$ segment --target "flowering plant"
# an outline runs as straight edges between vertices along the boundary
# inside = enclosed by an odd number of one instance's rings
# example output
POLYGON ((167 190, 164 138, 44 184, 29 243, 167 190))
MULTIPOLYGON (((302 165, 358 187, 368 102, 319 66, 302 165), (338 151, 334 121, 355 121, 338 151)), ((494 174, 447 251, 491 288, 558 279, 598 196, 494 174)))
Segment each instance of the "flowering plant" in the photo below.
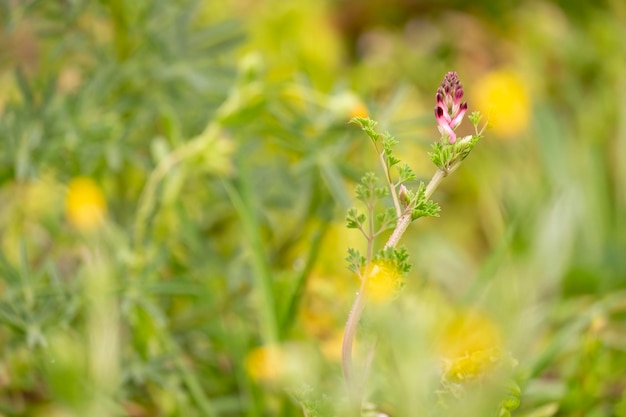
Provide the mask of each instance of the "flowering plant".
POLYGON ((438 169, 427 184, 417 181, 417 177, 411 168, 394 155, 393 147, 399 143, 390 133, 379 133, 375 130, 376 122, 368 118, 356 117, 351 122, 360 126, 370 139, 379 157, 383 178, 382 182, 373 171, 366 173, 356 188, 356 197, 365 207, 364 213, 356 208, 349 209, 346 217, 347 227, 359 230, 366 240, 365 254, 350 247, 347 259, 350 268, 360 280, 360 287, 349 315, 343 336, 342 367, 353 410, 363 409, 363 395, 368 366, 367 362, 357 369, 353 360, 353 345, 360 320, 367 303, 378 303, 390 300, 402 285, 402 277, 410 270, 409 255, 406 249, 397 247, 402 236, 412 222, 422 217, 439 217, 440 206, 430 198, 443 179, 456 170, 483 136, 484 126, 479 130, 481 115, 476 111, 468 117, 474 128, 474 134, 459 138, 456 133, 468 108, 467 103, 461 101, 464 93, 456 72, 448 72, 436 93, 435 116, 440 134, 439 140, 434 142, 429 156, 438 169), (378 242, 383 232, 392 229, 391 235, 381 247, 378 242))

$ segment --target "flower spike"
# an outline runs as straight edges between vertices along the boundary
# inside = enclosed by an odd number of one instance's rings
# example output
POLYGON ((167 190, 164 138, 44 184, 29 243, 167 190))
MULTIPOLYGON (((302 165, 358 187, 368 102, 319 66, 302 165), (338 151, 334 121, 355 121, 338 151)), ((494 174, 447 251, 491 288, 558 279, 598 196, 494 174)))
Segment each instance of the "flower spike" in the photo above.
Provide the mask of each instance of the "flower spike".
POLYGON ((460 102, 464 94, 462 85, 458 78, 456 72, 448 72, 441 83, 437 91, 436 98, 435 117, 438 124, 438 129, 443 137, 448 139, 451 144, 455 143, 457 138, 455 130, 460 124, 467 110, 467 102, 460 102))

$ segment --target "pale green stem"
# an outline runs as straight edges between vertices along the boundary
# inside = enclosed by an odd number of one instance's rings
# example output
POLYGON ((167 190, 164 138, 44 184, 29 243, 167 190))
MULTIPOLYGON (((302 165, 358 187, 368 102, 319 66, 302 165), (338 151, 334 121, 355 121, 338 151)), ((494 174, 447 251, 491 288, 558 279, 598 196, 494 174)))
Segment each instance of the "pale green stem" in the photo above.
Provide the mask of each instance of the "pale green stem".
MULTIPOLYGON (((396 247, 400 239, 412 221, 412 212, 409 210, 399 217, 396 227, 385 245, 385 248, 396 247)), ((457 167, 461 163, 457 163, 450 168, 447 172, 441 169, 438 169, 430 181, 425 190, 425 198, 428 200, 444 178, 457 167)))
POLYGON ((342 352, 342 368, 344 377, 352 398, 357 401, 360 397, 357 387, 353 380, 352 353, 353 344, 358 324, 365 305, 365 297, 364 297, 366 281, 369 274, 365 274, 362 278, 360 288, 356 295, 354 303, 350 311, 343 335, 342 352))
MULTIPOLYGON (((343 335, 342 356, 342 368, 344 377, 353 401, 360 405, 361 398, 360 391, 361 387, 355 386, 352 362, 352 349, 359 321, 365 307, 365 298, 366 286, 369 273, 366 271, 362 278, 360 288, 357 294, 353 305, 350 311, 343 335)), ((386 248, 395 247, 408 227, 412 220, 412 212, 409 210, 400 216, 398 220, 395 228, 384 247, 386 248)), ((425 191, 425 198, 429 199, 430 197, 445 177, 457 169, 461 162, 460 160, 446 170, 438 169, 428 184, 425 191)))
POLYGON ((391 176, 386 162, 384 156, 384 151, 380 153, 380 159, 391 194, 396 211, 396 215, 400 218, 402 211, 394 185, 391 179, 391 176))

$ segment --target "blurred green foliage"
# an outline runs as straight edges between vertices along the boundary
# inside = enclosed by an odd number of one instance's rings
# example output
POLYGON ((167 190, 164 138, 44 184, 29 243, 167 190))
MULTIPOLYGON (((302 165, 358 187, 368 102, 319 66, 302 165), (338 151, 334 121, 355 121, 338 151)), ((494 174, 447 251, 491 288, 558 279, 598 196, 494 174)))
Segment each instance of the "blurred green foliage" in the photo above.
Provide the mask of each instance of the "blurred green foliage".
POLYGON ((335 351, 358 282, 345 265, 346 248, 362 245, 356 232, 342 228, 347 208, 353 204, 352 188, 377 162, 367 139, 347 121, 365 111, 400 140, 399 151, 422 181, 435 171, 426 154, 437 133, 432 111, 436 89, 445 71, 458 70, 472 111, 478 80, 502 68, 517 72, 530 98, 530 121, 524 129, 506 136, 490 131, 460 169, 433 196, 442 207, 441 218, 420 220, 403 239, 414 266, 395 308, 371 313, 363 334, 382 333, 368 389, 375 409, 394 415, 492 414, 503 400, 517 401, 516 389, 486 381, 483 386, 440 387, 436 365, 424 354, 444 308, 481 308, 500 326, 505 348, 518 363, 511 375, 521 389, 519 416, 626 416, 626 312, 626 5, 620 0, 593 2, 478 2, 262 0, 258 1, 0 0, 0 378, 0 416, 252 416, 339 415, 345 393, 335 351), (102 188, 107 204, 107 219, 97 230, 79 231, 65 214, 67 184, 76 177, 90 177, 102 188), (286 345, 285 364, 293 364, 287 382, 269 381, 253 369, 256 347, 286 345), (449 409, 435 407, 441 388, 449 409))

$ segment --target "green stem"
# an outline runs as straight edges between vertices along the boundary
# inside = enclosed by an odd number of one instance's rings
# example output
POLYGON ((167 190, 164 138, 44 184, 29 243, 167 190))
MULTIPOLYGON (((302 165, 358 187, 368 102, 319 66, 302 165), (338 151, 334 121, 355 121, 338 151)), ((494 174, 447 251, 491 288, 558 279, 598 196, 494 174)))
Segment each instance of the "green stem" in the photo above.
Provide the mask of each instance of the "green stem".
POLYGON ((353 343, 355 338, 357 327, 365 305, 365 291, 368 274, 365 274, 362 279, 360 288, 356 295, 354 303, 350 311, 344 332, 342 344, 342 367, 343 375, 349 390, 351 398, 355 405, 360 405, 360 388, 356 386, 353 373, 352 352, 353 343))
MULTIPOLYGON (((385 248, 396 247, 400 239, 412 221, 412 210, 408 210, 400 216, 397 222, 396 227, 385 245, 385 248)), ((435 190, 446 176, 451 172, 457 168, 460 162, 451 167, 447 172, 441 169, 438 169, 427 186, 425 192, 425 198, 428 200, 435 190)))
POLYGON ((402 211, 396 191, 393 181, 391 180, 391 176, 389 171, 389 167, 388 167, 384 157, 384 151, 380 155, 380 160, 384 171, 385 177, 389 186, 394 206, 396 210, 396 216, 400 217, 402 211))
MULTIPOLYGON (((352 359, 352 349, 358 325, 365 306, 366 290, 366 286, 369 273, 366 271, 362 278, 361 285, 349 314, 344 332, 342 348, 342 367, 344 378, 348 387, 354 405, 360 407, 361 397, 360 393, 361 389, 355 382, 352 359)), ((396 247, 400 239, 412 221, 412 212, 409 210, 400 216, 395 227, 384 248, 396 247)), ((456 162, 447 170, 438 169, 426 187, 425 194, 426 200, 430 197, 446 176, 457 169, 461 161, 456 162)))

